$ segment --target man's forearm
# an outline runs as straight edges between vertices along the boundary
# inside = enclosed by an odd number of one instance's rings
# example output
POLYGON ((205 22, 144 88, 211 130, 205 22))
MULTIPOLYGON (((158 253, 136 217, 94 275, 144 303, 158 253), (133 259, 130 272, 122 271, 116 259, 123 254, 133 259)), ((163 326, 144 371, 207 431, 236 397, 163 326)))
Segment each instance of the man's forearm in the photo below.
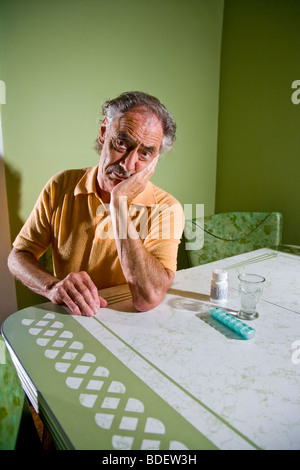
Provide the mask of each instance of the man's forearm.
POLYGON ((78 273, 71 273, 65 278, 61 280, 53 276, 45 270, 43 266, 39 263, 31 253, 18 250, 14 248, 8 257, 8 266, 12 274, 17 278, 32 291, 45 297, 55 304, 63 304, 69 308, 73 314, 91 316, 98 313, 100 307, 106 307, 107 303, 103 298, 99 297, 97 288, 87 273, 83 271, 78 273))
POLYGON ((174 275, 172 271, 168 270, 152 255, 147 251, 143 244, 129 215, 126 198, 113 198, 111 202, 111 212, 117 248, 120 261, 125 278, 131 290, 135 307, 140 311, 144 311, 153 308, 161 302, 173 281, 174 275))
POLYGON ((13 249, 8 258, 8 266, 11 273, 27 287, 34 292, 48 298, 48 294, 55 283, 57 283, 58 279, 46 271, 41 263, 40 264, 31 253, 18 250, 14 248, 13 249))

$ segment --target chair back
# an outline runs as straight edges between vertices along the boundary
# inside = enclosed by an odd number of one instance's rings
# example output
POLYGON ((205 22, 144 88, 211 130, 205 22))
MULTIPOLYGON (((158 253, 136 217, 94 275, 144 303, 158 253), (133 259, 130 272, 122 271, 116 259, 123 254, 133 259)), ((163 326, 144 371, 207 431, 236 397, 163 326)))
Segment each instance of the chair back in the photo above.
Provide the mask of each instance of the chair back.
MULTIPOLYGON (((202 218, 187 220, 185 224, 184 237, 185 241, 193 241, 193 237, 204 237, 204 243, 202 248, 190 249, 186 250, 187 259, 190 267, 196 266, 239 254, 266 247, 275 246, 281 244, 282 234, 282 215, 278 212, 267 213, 251 212, 230 212, 207 216, 202 218)), ((194 246, 190 242, 189 246, 194 246)))

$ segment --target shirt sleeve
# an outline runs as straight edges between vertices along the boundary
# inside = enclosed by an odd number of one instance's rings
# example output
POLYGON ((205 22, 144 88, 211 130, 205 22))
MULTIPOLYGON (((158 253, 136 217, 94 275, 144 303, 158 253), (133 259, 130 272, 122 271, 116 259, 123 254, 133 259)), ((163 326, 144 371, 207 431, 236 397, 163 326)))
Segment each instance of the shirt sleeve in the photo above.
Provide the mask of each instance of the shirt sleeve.
POLYGON ((49 181, 42 191, 30 215, 13 243, 14 247, 20 250, 29 252, 37 259, 39 259, 51 243, 51 215, 50 192, 51 184, 49 181))

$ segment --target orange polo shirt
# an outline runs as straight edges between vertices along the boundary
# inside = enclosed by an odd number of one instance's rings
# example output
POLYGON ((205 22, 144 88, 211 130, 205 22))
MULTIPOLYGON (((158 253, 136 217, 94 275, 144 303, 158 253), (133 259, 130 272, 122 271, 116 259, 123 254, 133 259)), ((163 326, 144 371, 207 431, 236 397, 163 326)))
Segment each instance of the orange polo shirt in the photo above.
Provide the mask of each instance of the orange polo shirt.
MULTIPOLYGON (((109 209, 109 205, 103 203, 96 191, 96 179, 98 166, 92 168, 69 170, 61 172, 52 177, 42 191, 28 219, 13 243, 14 248, 32 253, 38 260, 51 243, 54 274, 57 278, 62 279, 72 272, 86 271, 99 289, 126 283, 118 256, 109 209)), ((167 268, 176 273, 177 252, 184 225, 183 210, 180 204, 174 197, 149 182, 144 191, 134 200, 129 209, 129 214, 146 249, 167 268)))

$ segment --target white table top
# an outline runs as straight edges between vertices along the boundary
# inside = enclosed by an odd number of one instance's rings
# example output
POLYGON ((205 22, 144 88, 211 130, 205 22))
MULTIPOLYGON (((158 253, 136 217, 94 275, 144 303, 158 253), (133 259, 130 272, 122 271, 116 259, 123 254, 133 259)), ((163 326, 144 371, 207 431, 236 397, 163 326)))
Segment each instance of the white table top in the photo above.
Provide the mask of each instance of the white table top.
POLYGON ((86 448, 159 449, 189 449, 208 448, 231 449, 300 449, 300 257, 266 248, 209 264, 177 272, 174 282, 161 305, 149 312, 139 313, 134 311, 127 286, 103 290, 100 294, 109 299, 109 305, 92 318, 64 315, 59 308, 47 303, 42 309, 26 309, 13 320, 4 322, 3 332, 18 368, 30 383, 28 388, 35 389, 43 397, 39 401, 46 419, 51 420, 56 433, 64 435, 62 447, 86 448), (258 306, 259 317, 248 324, 256 329, 256 337, 245 341, 209 316, 208 301, 212 269, 227 269, 229 276, 229 298, 226 307, 239 309, 237 274, 242 272, 257 273, 266 278, 264 291, 258 306), (94 362, 94 375, 89 378, 89 386, 83 387, 84 369, 71 371, 70 347, 68 357, 58 344, 45 342, 49 335, 39 322, 47 320, 52 311, 54 324, 50 325, 52 329, 66 328, 81 349, 86 361, 94 362), (87 441, 77 436, 74 421, 69 425, 69 398, 61 402, 61 394, 54 400, 48 375, 50 370, 58 385, 63 388, 66 398, 72 390, 77 416, 88 416, 86 427, 94 425, 102 433, 96 442, 87 441), (96 364, 111 372, 112 381, 105 397, 97 385, 96 364), (113 410, 112 397, 127 394, 118 429, 113 428, 117 412, 113 410), (137 443, 138 417, 134 412, 148 412, 144 420, 143 439, 137 443), (26 340, 34 341, 36 351, 34 364, 26 347, 26 340), (18 339, 22 333, 25 340, 22 351, 18 339), (108 436, 108 444, 104 442, 104 435, 108 436), (103 351, 109 351, 107 358, 103 351), (168 437, 168 444, 162 439, 168 437), (16 328, 17 320, 21 326, 16 328))

